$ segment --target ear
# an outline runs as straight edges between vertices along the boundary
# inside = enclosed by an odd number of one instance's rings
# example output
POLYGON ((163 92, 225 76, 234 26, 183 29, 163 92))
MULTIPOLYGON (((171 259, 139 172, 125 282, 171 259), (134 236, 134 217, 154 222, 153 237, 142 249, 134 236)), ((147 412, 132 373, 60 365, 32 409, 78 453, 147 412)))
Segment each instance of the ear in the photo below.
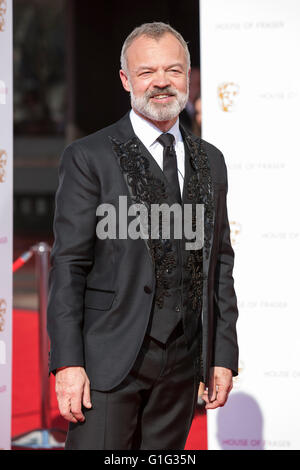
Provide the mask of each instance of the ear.
POLYGON ((120 77, 122 84, 124 88, 127 92, 130 92, 130 90, 128 78, 127 74, 121 69, 120 72, 120 77))

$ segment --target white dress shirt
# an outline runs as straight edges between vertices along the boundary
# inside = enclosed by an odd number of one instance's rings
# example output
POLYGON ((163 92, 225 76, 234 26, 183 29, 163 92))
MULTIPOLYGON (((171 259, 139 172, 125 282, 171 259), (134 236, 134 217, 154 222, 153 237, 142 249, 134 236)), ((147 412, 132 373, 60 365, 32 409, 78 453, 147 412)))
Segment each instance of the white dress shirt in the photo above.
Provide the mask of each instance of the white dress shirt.
MULTIPOLYGON (((156 140, 163 132, 151 123, 138 115, 132 109, 130 113, 130 119, 134 132, 154 158, 163 171, 163 146, 156 140)), ((174 142, 177 159, 178 178, 180 187, 181 195, 182 195, 184 179, 185 161, 185 157, 184 144, 181 133, 179 129, 179 120, 179 118, 168 132, 175 137, 175 142, 174 142)))

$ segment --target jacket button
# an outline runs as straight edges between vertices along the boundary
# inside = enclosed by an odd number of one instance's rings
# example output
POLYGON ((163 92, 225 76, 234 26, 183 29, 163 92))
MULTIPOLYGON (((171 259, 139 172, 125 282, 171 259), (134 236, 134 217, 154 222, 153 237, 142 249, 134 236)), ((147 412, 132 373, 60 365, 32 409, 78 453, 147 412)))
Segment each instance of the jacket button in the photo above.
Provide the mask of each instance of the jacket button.
POLYGON ((180 312, 181 309, 179 305, 178 304, 175 308, 176 313, 177 312, 180 312))
POLYGON ((145 285, 144 288, 145 293, 150 294, 152 293, 152 290, 149 286, 145 285))

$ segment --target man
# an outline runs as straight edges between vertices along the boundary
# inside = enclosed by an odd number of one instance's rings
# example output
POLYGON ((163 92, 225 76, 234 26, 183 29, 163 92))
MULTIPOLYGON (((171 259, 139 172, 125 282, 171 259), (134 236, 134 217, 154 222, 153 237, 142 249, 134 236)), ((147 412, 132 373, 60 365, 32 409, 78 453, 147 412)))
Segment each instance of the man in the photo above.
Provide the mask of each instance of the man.
MULTIPOLYGON (((204 382, 209 389, 203 394, 207 409, 223 406, 232 387, 232 376, 238 373, 238 349, 236 337, 237 306, 232 277, 233 260, 226 206, 227 179, 224 159, 220 151, 210 144, 188 133, 179 125, 178 116, 187 102, 190 61, 187 45, 180 34, 164 23, 149 23, 136 28, 127 38, 122 48, 120 78, 126 91, 130 92, 132 110, 117 123, 72 143, 62 155, 54 225, 55 241, 51 256, 50 290, 48 312, 48 329, 51 341, 50 370, 56 373, 56 391, 60 412, 70 423, 65 449, 184 449, 196 405, 199 383, 204 382), (149 210, 156 205, 204 207, 204 244, 195 249, 186 249, 187 235, 177 239, 174 234, 175 218, 170 218, 170 237, 162 236, 162 223, 153 237, 127 237, 119 217, 113 218, 118 236, 103 237, 100 232, 103 203, 118 208, 121 216, 135 204, 141 204, 149 210), (119 208, 120 196, 126 196, 126 208, 119 208)), ((189 221, 198 228, 194 211, 189 221)))

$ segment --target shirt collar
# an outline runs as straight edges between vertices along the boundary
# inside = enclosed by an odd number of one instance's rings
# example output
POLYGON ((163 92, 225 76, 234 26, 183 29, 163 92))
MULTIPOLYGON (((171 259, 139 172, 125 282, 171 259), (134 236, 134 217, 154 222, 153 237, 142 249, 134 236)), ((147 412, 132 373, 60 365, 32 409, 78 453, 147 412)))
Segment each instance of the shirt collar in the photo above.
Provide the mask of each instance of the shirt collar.
MULTIPOLYGON (((163 132, 150 122, 140 116, 131 108, 130 114, 130 118, 133 129, 138 138, 142 141, 145 146, 149 148, 151 146, 156 143, 157 139, 163 132)), ((175 140, 175 145, 180 141, 182 141, 182 138, 179 127, 179 119, 177 118, 176 122, 168 132, 174 136, 175 140)))

